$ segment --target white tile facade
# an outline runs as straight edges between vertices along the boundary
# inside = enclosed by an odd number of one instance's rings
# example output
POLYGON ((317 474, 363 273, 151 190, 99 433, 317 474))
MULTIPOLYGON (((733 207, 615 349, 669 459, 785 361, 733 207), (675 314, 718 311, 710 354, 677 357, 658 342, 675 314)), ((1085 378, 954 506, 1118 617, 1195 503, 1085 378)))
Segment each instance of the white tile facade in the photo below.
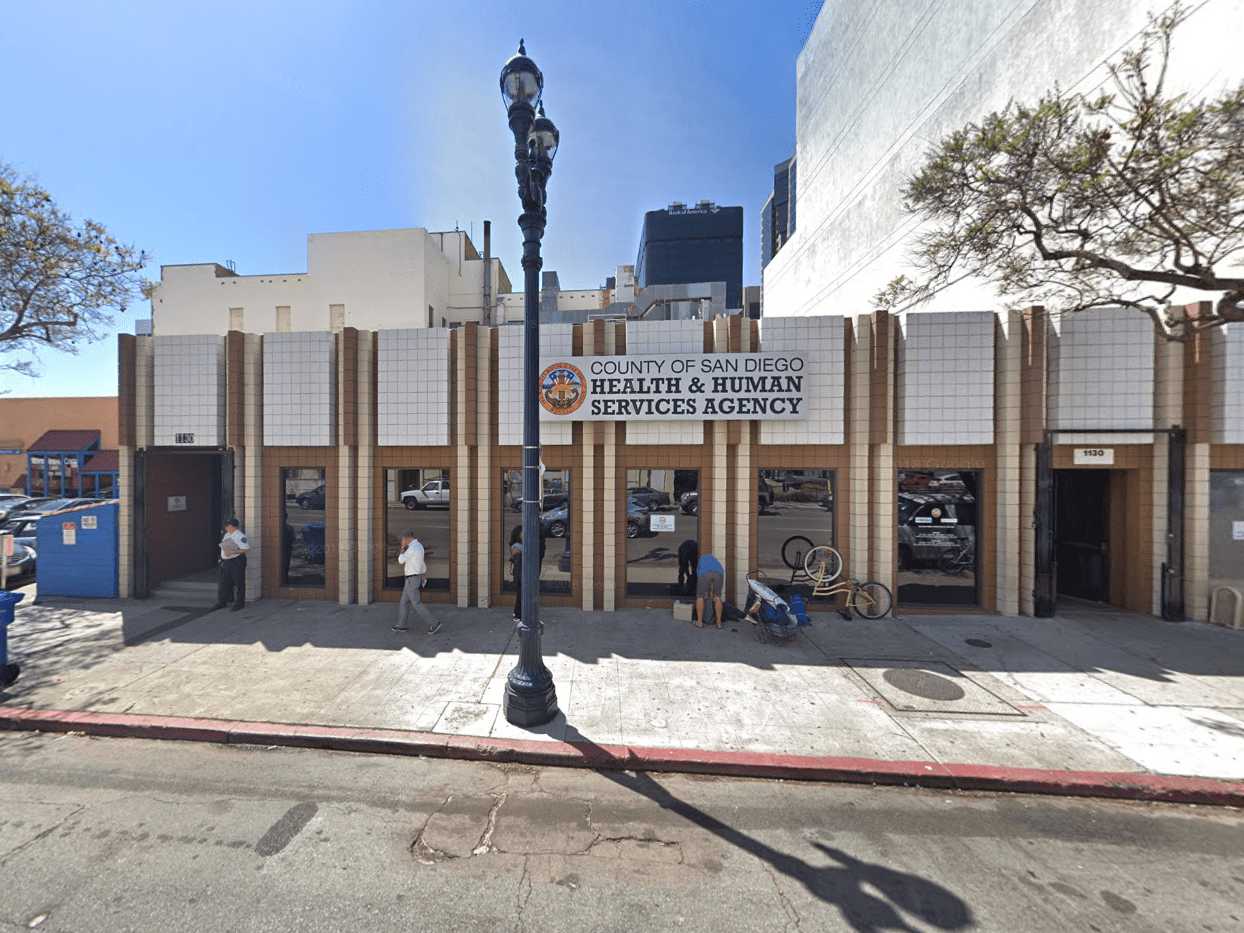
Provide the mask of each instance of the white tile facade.
MULTIPOLYGON (((1154 418, 1155 362, 1154 326, 1146 314, 1122 309, 1096 309, 1063 316, 1052 315, 1048 343, 1048 427, 1062 431, 1084 428, 1153 428, 1154 418)), ((1059 444, 1092 443, 1150 443, 1153 435, 1139 432, 1135 434, 1060 434, 1056 440, 1059 444)))
POLYGON ((324 332, 291 332, 266 334, 263 341, 264 443, 268 446, 333 446, 337 443, 336 422, 336 335, 324 332))
POLYGON ((446 328, 422 328, 379 331, 377 335, 377 409, 379 446, 445 446, 450 444, 450 331, 446 328))
POLYGON ((154 336, 154 446, 222 447, 225 440, 225 391, 224 338, 211 336, 154 336), (191 434, 194 439, 188 443, 184 439, 191 434))
POLYGON ((1237 323, 1223 327, 1211 336, 1211 381, 1214 389, 1210 412, 1212 441, 1216 443, 1244 444, 1244 324, 1237 323))
MULTIPOLYGON (((523 329, 522 325, 509 325, 498 328, 498 408, 499 444, 504 445, 518 445, 522 443, 523 421, 522 403, 523 329)), ((570 357, 573 349, 573 324, 542 324, 540 328, 541 369, 545 360, 570 357)), ((568 445, 572 443, 572 423, 553 423, 541 420, 540 435, 541 445, 568 445)))
MULTIPOLYGON (((627 321, 626 326, 626 352, 628 356, 646 354, 701 354, 704 346, 704 324, 698 320, 677 320, 673 321, 627 321)), ((694 421, 629 421, 626 425, 626 443, 631 444, 702 444, 704 438, 703 423, 694 421)))
POLYGON ((760 351, 803 351, 808 361, 804 389, 806 418, 799 420, 761 422, 760 441, 767 444, 841 444, 845 442, 844 414, 845 410, 845 358, 844 354, 845 320, 839 316, 763 319, 760 323, 760 351))
POLYGON ((899 333, 896 350, 897 443, 904 445, 946 445, 993 444, 994 435, 994 370, 995 314, 989 311, 977 312, 912 312, 898 319, 899 333))

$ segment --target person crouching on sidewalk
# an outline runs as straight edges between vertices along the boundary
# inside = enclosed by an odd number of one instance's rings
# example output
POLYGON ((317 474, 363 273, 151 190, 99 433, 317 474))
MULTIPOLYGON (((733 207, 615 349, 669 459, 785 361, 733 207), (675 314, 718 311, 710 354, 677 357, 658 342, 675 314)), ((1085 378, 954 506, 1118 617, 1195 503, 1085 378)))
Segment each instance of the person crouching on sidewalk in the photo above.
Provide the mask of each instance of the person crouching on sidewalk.
POLYGON ((219 543, 220 555, 218 575, 218 592, 213 611, 222 609, 232 601, 231 611, 240 611, 245 605, 245 574, 249 544, 247 537, 241 530, 239 520, 235 517, 231 517, 224 523, 224 535, 219 543))
POLYGON ((724 567, 713 555, 705 553, 699 557, 696 569, 696 613, 695 624, 698 628, 703 626, 706 600, 712 600, 717 628, 721 628, 723 619, 723 604, 722 595, 724 584, 724 567))
POLYGON ((410 530, 402 535, 398 560, 404 569, 404 585, 399 604, 398 622, 392 627, 394 631, 404 632, 409 630, 407 620, 409 611, 413 609, 427 625, 427 634, 434 634, 440 629, 441 623, 433 618, 421 601, 421 592, 426 576, 425 549, 410 530))

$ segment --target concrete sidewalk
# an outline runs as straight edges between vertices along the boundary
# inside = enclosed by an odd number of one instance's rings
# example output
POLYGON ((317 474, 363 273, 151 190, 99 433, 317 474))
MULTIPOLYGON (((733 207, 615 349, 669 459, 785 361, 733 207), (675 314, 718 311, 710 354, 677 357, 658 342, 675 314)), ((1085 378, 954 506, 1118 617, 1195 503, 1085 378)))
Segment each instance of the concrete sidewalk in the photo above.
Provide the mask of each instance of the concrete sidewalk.
POLYGON ((446 624, 438 635, 390 632, 395 607, 264 601, 238 614, 130 601, 86 602, 56 601, 21 609, 10 631, 11 652, 24 668, 20 681, 0 695, 0 706, 409 730, 464 736, 583 741, 605 745, 858 758, 1058 770, 1244 778, 1244 635, 1192 622, 1177 625, 1125 614, 1090 613, 1050 620, 988 616, 920 616, 878 622, 848 621, 823 613, 789 645, 761 644, 747 623, 700 630, 655 610, 590 613, 567 609, 546 610, 545 657, 555 677, 562 715, 535 733, 511 727, 500 713, 504 683, 517 651, 508 611, 431 607, 446 624))

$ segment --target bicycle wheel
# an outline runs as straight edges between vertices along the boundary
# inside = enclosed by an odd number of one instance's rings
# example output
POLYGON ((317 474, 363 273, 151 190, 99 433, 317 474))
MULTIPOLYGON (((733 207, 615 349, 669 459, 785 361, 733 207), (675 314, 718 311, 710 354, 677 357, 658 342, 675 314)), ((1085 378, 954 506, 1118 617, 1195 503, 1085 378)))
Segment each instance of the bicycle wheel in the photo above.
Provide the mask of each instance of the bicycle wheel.
POLYGON ((961 569, 960 559, 957 551, 945 551, 938 557, 938 567, 941 572, 949 574, 958 573, 961 569))
POLYGON ((781 554, 784 563, 793 571, 804 567, 804 557, 813 547, 813 542, 808 538, 801 536, 791 536, 783 543, 781 554))
POLYGON ((869 619, 882 619, 891 611, 893 600, 890 590, 880 583, 873 581, 867 581, 858 585, 852 595, 853 607, 857 615, 869 619))
POLYGON ((834 548, 822 545, 815 547, 804 555, 804 571, 810 578, 819 583, 831 582, 841 574, 843 567, 842 558, 834 548))

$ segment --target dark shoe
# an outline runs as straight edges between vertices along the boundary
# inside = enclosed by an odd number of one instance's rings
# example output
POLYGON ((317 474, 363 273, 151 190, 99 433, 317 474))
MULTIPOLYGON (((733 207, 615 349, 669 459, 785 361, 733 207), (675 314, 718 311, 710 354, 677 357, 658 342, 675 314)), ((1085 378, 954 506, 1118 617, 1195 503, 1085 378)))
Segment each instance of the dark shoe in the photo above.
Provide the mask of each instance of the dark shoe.
POLYGON ((427 634, 431 635, 436 633, 440 630, 441 626, 441 621, 435 621, 427 628, 427 634))
POLYGON ((396 624, 390 627, 394 632, 409 632, 409 626, 401 626, 396 624))

